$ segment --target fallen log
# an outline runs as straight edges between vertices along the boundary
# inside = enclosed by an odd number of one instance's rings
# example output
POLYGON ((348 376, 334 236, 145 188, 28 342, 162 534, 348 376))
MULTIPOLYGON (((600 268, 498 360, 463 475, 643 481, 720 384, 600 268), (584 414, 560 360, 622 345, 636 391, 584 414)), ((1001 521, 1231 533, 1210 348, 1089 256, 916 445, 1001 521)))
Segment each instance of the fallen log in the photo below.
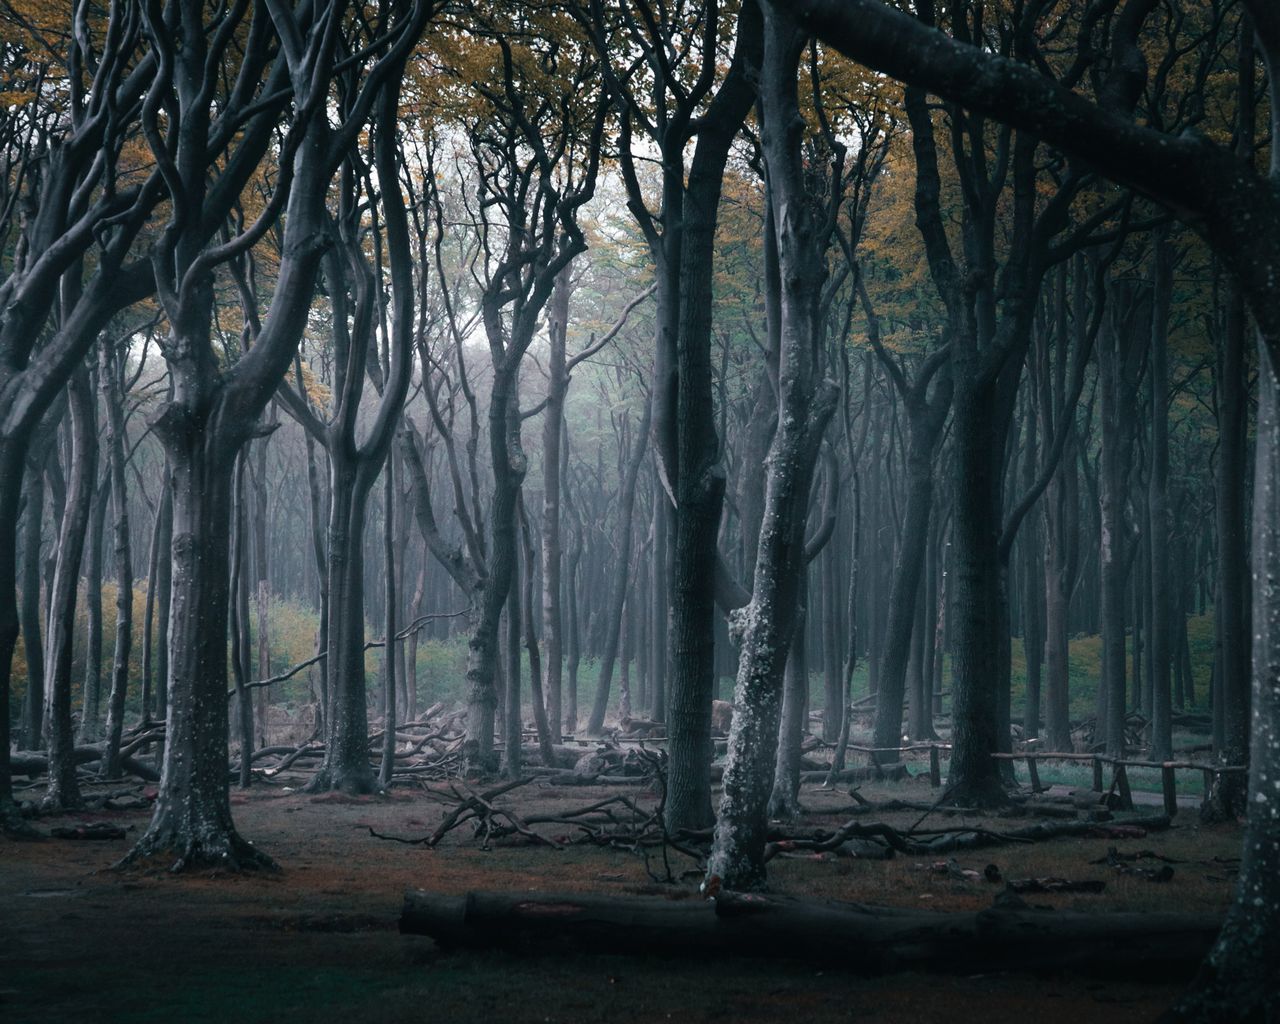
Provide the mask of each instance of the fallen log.
POLYGON ((430 936, 442 947, 503 948, 526 952, 655 953, 678 957, 757 956, 793 958, 868 974, 915 969, 970 973, 989 970, 1080 971, 1130 976, 1193 969, 1210 949, 1222 922, 1217 916, 1173 913, 1094 913, 1030 910, 1016 903, 974 913, 943 913, 726 893, 712 901, 571 894, 474 892, 459 896, 408 890, 400 919, 400 933, 430 936))
POLYGON ((584 773, 571 769, 549 768, 537 766, 526 769, 526 773, 548 784, 558 786, 639 786, 647 784, 651 781, 649 777, 637 775, 632 776, 603 773, 584 773))
MULTIPOLYGON (((30 778, 48 772, 48 758, 45 754, 26 751, 20 752, 11 750, 10 757, 11 770, 14 775, 24 775, 30 778)), ((129 756, 121 756, 119 762, 122 772, 134 775, 145 781, 154 782, 159 781, 159 774, 152 768, 129 756)), ((104 755, 103 750, 95 746, 77 746, 73 752, 74 763, 78 766, 101 761, 104 755)))

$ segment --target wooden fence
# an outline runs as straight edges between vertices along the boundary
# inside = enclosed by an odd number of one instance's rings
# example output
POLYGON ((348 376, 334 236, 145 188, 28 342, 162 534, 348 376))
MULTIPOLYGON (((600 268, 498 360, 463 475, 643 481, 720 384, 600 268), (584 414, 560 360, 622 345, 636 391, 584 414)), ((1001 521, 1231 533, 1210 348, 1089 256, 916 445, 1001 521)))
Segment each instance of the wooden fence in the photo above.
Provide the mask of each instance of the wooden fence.
MULTIPOLYGON (((1203 772, 1204 795, 1207 799, 1219 774, 1247 772, 1246 766, 1209 764, 1186 761, 1156 761, 1131 758, 1117 758, 1091 753, 1036 751, 1022 751, 1013 753, 992 753, 994 759, 1015 762, 1025 759, 1033 792, 1038 793, 1049 788, 1041 783, 1038 767, 1039 761, 1072 761, 1089 763, 1092 768, 1092 791, 1104 793, 1105 766, 1110 766, 1112 771, 1111 790, 1118 795, 1122 809, 1133 810, 1132 792, 1127 773, 1128 768, 1145 768, 1160 769, 1161 785, 1165 813, 1173 817, 1177 812, 1176 773, 1183 770, 1203 772)), ((912 744, 899 747, 872 747, 849 745, 848 750, 865 754, 872 765, 879 764, 878 755, 887 754, 899 755, 928 750, 930 783, 935 789, 942 785, 941 752, 953 749, 950 743, 933 742, 912 744)))

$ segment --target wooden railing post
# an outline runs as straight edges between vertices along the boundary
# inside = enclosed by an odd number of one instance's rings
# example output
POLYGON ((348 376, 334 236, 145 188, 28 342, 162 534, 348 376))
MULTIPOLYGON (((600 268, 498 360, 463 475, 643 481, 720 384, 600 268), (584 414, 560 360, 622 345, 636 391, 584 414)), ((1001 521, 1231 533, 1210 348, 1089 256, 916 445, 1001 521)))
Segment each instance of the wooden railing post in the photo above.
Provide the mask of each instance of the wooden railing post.
POLYGON ((1027 761, 1030 781, 1033 794, 1037 794, 1043 791, 1038 773, 1037 758, 1033 755, 1027 755, 1027 761))
POLYGON ((1114 784, 1119 795, 1121 809, 1127 811, 1134 811, 1131 789, 1127 777, 1126 766, 1122 763, 1116 763, 1114 770, 1114 784))
POLYGON ((1166 814, 1171 817, 1176 816, 1178 808, 1176 794, 1176 785, 1175 770, 1173 764, 1165 763, 1161 769, 1161 774, 1164 809, 1166 814))

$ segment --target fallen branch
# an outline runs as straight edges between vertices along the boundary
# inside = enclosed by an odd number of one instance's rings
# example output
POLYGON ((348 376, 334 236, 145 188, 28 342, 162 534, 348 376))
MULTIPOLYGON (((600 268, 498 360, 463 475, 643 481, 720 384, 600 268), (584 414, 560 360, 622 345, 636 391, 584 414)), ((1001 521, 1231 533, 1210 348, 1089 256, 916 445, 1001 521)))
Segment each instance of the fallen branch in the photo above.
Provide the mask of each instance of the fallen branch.
MULTIPOLYGON (((25 751, 21 752, 11 751, 10 756, 12 774, 33 777, 48 771, 48 759, 45 754, 25 751)), ((119 762, 121 771, 150 782, 159 782, 159 774, 152 768, 131 757, 121 755, 119 762)), ((77 746, 72 753, 74 764, 78 766, 101 761, 105 752, 97 746, 77 746)))

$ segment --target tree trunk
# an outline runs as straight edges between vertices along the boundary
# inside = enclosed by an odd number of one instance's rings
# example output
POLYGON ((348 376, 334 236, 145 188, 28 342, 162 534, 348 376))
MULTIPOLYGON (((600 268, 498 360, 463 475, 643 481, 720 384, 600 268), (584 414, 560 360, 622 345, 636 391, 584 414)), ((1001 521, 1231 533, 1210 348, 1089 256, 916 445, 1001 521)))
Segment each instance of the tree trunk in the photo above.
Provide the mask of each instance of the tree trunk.
POLYGON ((837 567, 843 563, 839 556, 842 531, 837 532, 822 554, 821 577, 824 597, 822 612, 823 689, 822 739, 828 743, 834 743, 838 738, 845 711, 842 671, 840 624, 842 620, 840 601, 840 591, 837 567))
MULTIPOLYGON (((902 735, 902 717, 907 669, 926 550, 929 544, 933 483, 933 451, 945 417, 933 415, 928 423, 916 421, 916 417, 925 418, 933 411, 927 406, 913 410, 908 406, 911 423, 910 448, 907 459, 907 493, 902 531, 889 599, 889 610, 883 641, 874 730, 873 747, 899 747, 902 735)), ((897 755, 876 755, 883 762, 898 760, 897 755)))
POLYGON ((0 438, 0 829, 5 835, 32 832, 22 820, 13 797, 12 778, 10 762, 11 724, 10 709, 13 657, 20 630, 16 594, 17 586, 16 545, 11 541, 17 537, 25 445, 18 444, 14 438, 0 438))
MULTIPOLYGON (((468 643, 466 703, 467 707, 466 760, 484 772, 494 768, 494 716, 497 704, 496 679, 499 617, 510 595, 519 601, 511 580, 517 573, 516 504, 527 464, 519 443, 519 415, 514 406, 514 367, 496 369, 490 397, 489 426, 494 485, 489 521, 490 534, 488 572, 477 621, 468 643)), ((506 681, 508 693, 519 686, 518 678, 506 681)), ((518 653, 519 619, 517 614, 514 628, 518 653)), ((518 704, 514 716, 519 721, 518 704)))
POLYGON ((118 762, 129 677, 129 661, 132 639, 132 591, 133 581, 125 468, 125 432, 121 372, 116 354, 109 344, 101 343, 99 373, 107 412, 107 445, 112 493, 114 561, 116 581, 116 619, 115 646, 105 732, 106 753, 101 764, 101 778, 116 778, 119 774, 118 762))
MULTIPOLYGON (((312 542, 311 547, 317 579, 317 628, 315 650, 317 654, 328 652, 329 588, 327 568, 328 562, 324 524, 328 519, 316 456, 316 444, 310 433, 304 432, 306 450, 309 505, 309 522, 312 542)), ((320 686, 317 724, 322 735, 328 735, 330 693, 328 656, 318 663, 318 673, 320 686)))
POLYGON ((228 709, 226 644, 229 603, 230 516, 234 457, 208 430, 171 412, 162 429, 171 464, 173 497, 173 591, 171 603, 169 701, 161 782, 151 824, 125 861, 164 857, 175 871, 200 866, 231 869, 269 866, 271 861, 238 835, 231 820, 227 760, 228 709))
POLYGON ((770 769, 775 742, 778 758, 789 755, 788 745, 777 741, 781 716, 795 729, 791 713, 803 705, 808 683, 804 662, 804 603, 807 585, 805 532, 816 460, 839 394, 835 385, 820 378, 818 304, 825 272, 825 239, 817 237, 815 217, 806 202, 801 149, 805 124, 799 113, 796 72, 805 39, 791 19, 766 6, 764 54, 761 68, 762 138, 769 181, 769 208, 778 248, 780 287, 775 297, 781 324, 777 425, 766 466, 765 499, 750 603, 737 615, 741 639, 728 758, 706 877, 732 890, 757 889, 765 884, 764 852, 772 790, 785 786, 790 799, 790 780, 770 769), (789 709, 782 708, 784 675, 792 677, 789 709))
POLYGON ((1172 629, 1170 619, 1173 606, 1169 559, 1168 477, 1169 473, 1168 404, 1169 373, 1168 338, 1174 267, 1167 227, 1161 226, 1154 232, 1153 309, 1151 344, 1151 409, 1152 417, 1148 509, 1150 544, 1150 593, 1149 660, 1152 682, 1151 716, 1152 720, 1151 758, 1162 761, 1172 758, 1171 688, 1172 629))
POLYGON ((25 470, 26 502, 23 517, 23 533, 21 591, 21 627, 27 671, 22 746, 31 750, 44 749, 43 729, 45 670, 41 623, 41 557, 45 488, 42 457, 28 456, 25 470))
POLYGON ((534 616, 535 577, 539 558, 534 546, 533 535, 522 496, 519 507, 523 560, 522 593, 522 629, 529 662, 531 703, 540 755, 545 765, 553 766, 555 761, 551 731, 551 715, 545 699, 541 662, 534 616))
MULTIPOLYGON (((256 584, 254 590, 257 624, 257 673, 259 680, 271 677, 269 611, 271 596, 268 549, 268 521, 267 447, 270 439, 263 437, 252 448, 257 457, 253 475, 254 580, 256 584)), ((259 745, 267 746, 268 710, 270 703, 270 686, 256 687, 256 715, 259 745)))
MULTIPOLYGON (((786 655, 782 681, 782 696, 768 809, 768 818, 794 820, 803 816, 804 810, 799 801, 801 749, 804 735, 808 681, 808 664, 804 633, 807 617, 804 594, 807 589, 807 571, 802 569, 798 585, 797 608, 794 614, 793 634, 786 655)), ((743 706, 735 693, 735 708, 743 706)))
POLYGON ((383 652, 383 744, 378 783, 385 790, 390 784, 395 757, 396 737, 396 721, 397 665, 400 645, 396 638, 398 629, 396 571, 397 554, 396 549, 395 510, 396 493, 394 459, 388 459, 384 471, 384 513, 383 536, 384 588, 385 617, 384 624, 385 646, 383 652))
POLYGON ((998 546, 1003 512, 1001 498, 1004 443, 993 422, 994 386, 975 384, 976 367, 959 368, 959 362, 977 355, 957 351, 952 355, 956 365, 952 452, 954 475, 953 535, 954 587, 949 605, 953 618, 952 685, 953 748, 948 798, 964 806, 984 806, 1004 803, 1005 793, 997 763, 989 754, 999 749, 999 709, 1001 594, 998 546))
POLYGON ((1259 398, 1252 534, 1254 635, 1253 639, 1252 720, 1246 827, 1236 894, 1221 933, 1188 992, 1175 1009, 1177 1019, 1199 1022, 1273 1020, 1280 1016, 1280 992, 1275 983, 1275 967, 1280 961, 1280 411, 1277 404, 1277 357, 1260 344, 1259 361, 1259 398))
POLYGON ((651 617, 650 640, 650 719, 656 722, 666 722, 666 696, 668 676, 668 648, 670 624, 669 611, 669 600, 671 572, 671 553, 668 538, 672 512, 667 496, 655 474, 653 493, 653 532, 654 540, 650 579, 652 599, 650 605, 651 617))
POLYGON ((234 702, 240 751, 238 784, 241 789, 249 789, 252 779, 251 769, 254 737, 252 696, 247 687, 251 671, 251 658, 249 630, 249 557, 248 496, 245 489, 247 452, 243 450, 235 459, 232 488, 232 514, 233 518, 230 567, 231 621, 231 641, 230 660, 234 685, 234 702))
MULTIPOLYGON (((1245 339, 1247 316, 1241 291, 1233 284, 1228 292, 1224 338, 1216 354, 1215 381, 1219 440, 1215 472, 1216 588, 1214 609, 1218 646, 1212 698, 1216 753, 1224 763, 1241 764, 1249 753, 1249 623, 1246 608, 1246 587, 1250 575, 1247 536, 1248 393, 1245 339)), ((1202 808, 1202 818, 1210 822, 1232 820, 1246 813, 1245 784, 1237 773, 1220 773, 1202 808)))
POLYGON ((328 534, 329 666, 330 695, 326 750, 323 764, 307 788, 314 793, 337 790, 353 794, 368 794, 380 789, 369 762, 369 732, 365 664, 364 528, 372 475, 357 462, 335 436, 329 446, 331 468, 330 515, 328 534))
POLYGON ((547 696, 547 716, 553 733, 552 743, 561 740, 563 653, 561 594, 562 590, 561 500, 563 457, 561 441, 564 433, 564 406, 567 383, 565 367, 567 325, 571 291, 570 268, 566 268, 557 277, 548 313, 548 334, 549 340, 547 404, 543 414, 543 484, 544 488, 542 526, 542 614, 547 696))
MULTIPOLYGON (((78 739, 81 744, 97 740, 99 731, 102 647, 102 615, 103 541, 104 523, 110 490, 107 481, 95 481, 95 492, 86 541, 86 611, 85 674, 83 684, 82 712, 78 739)), ((161 623, 167 623, 167 593, 161 608, 161 623)), ((167 654, 167 636, 162 628, 160 635, 160 648, 167 654)), ((163 695, 165 675, 160 674, 159 690, 163 695)), ((168 493, 167 478, 164 485, 166 497, 168 493)), ((168 563, 167 551, 163 562, 168 563)))
POLYGON ((565 704, 565 730, 572 735, 576 735, 578 723, 578 675, 581 657, 581 640, 578 601, 578 583, 580 566, 584 546, 580 521, 576 530, 569 560, 566 582, 567 624, 567 698, 565 704))
POLYGON ((511 779, 520 779, 522 771, 523 716, 521 684, 522 671, 521 658, 521 613, 520 566, 516 556, 511 567, 505 611, 506 634, 502 650, 504 655, 503 672, 505 683, 505 699, 503 703, 503 732, 504 746, 501 766, 502 776, 511 779))
POLYGON ((159 558, 156 581, 158 608, 157 623, 156 678, 156 715, 158 721, 164 721, 167 713, 168 645, 168 634, 172 588, 171 556, 173 527, 172 512, 172 492, 167 462, 162 477, 162 495, 160 504, 161 528, 159 558))
POLYGON ((726 479, 715 422, 711 344, 717 214, 730 147, 755 99, 754 67, 762 43, 759 10, 747 4, 739 12, 733 62, 699 131, 680 213, 678 376, 676 465, 673 569, 671 578, 670 675, 667 705, 669 765, 665 818, 668 829, 703 828, 713 823, 709 771, 713 751, 710 734, 714 663, 713 619, 715 614, 714 585, 718 536, 726 479))
POLYGON ((1123 353, 1127 340, 1120 337, 1123 328, 1112 327, 1100 340, 1099 361, 1102 440, 1099 476, 1101 605, 1103 644, 1103 673, 1106 689, 1105 705, 1099 710, 1104 715, 1106 751, 1112 757, 1125 757, 1126 661, 1125 611, 1128 534, 1125 511, 1129 463, 1131 411, 1122 407, 1127 395, 1123 353))
POLYGON ((46 661, 49 671, 48 728, 49 780, 42 807, 52 810, 76 808, 82 804, 73 756, 74 740, 71 693, 76 607, 80 565, 95 494, 98 453, 96 411, 88 370, 82 364, 74 373, 69 387, 72 445, 68 496, 58 544, 58 559, 50 605, 50 618, 48 632, 49 653, 46 661))
POLYGON ((623 608, 631 588, 629 567, 632 544, 635 496, 640 467, 647 452, 647 440, 650 428, 652 404, 651 399, 646 399, 640 427, 632 437, 632 449, 627 455, 617 510, 619 518, 618 552, 620 556, 614 572, 614 589, 609 602, 606 638, 594 702, 587 726, 587 735, 599 735, 602 730, 609 700, 613 669, 618 651, 623 608))
POLYGON ((148 564, 142 635, 142 706, 140 722, 144 727, 153 721, 152 715, 155 672, 154 671, 155 652, 158 645, 155 641, 154 631, 156 607, 156 583, 159 567, 161 538, 163 530, 162 504, 164 499, 163 492, 155 507, 148 552, 148 564))
MULTIPOLYGON (((1041 719, 1042 662, 1044 654, 1043 601, 1045 594, 1043 583, 1039 576, 1040 554, 1043 549, 1041 531, 1035 518, 1030 518, 1022 524, 1019 542, 1018 560, 1022 576, 1023 646, 1026 669, 1026 681, 1023 717, 1023 735, 1026 740, 1039 739, 1041 719)), ((1036 479, 1035 439, 1038 433, 1035 413, 1029 411, 1026 419, 1027 441, 1024 457, 1023 492, 1029 491, 1036 479)))

